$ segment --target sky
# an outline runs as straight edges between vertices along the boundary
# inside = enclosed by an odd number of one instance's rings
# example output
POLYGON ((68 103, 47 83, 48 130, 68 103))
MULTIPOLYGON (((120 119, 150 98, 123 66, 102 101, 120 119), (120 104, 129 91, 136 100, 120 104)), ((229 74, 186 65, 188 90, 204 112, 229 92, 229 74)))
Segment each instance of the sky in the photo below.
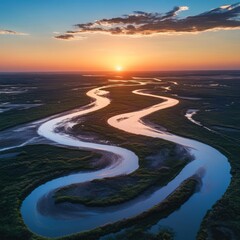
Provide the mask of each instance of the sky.
POLYGON ((76 0, 0 0, 0 72, 41 71, 46 72, 55 71, 152 71, 230 69, 240 70, 240 5, 238 1, 207 0, 197 1, 193 0, 189 1, 143 0, 125 0, 121 1, 103 0, 90 0, 86 1, 76 0))

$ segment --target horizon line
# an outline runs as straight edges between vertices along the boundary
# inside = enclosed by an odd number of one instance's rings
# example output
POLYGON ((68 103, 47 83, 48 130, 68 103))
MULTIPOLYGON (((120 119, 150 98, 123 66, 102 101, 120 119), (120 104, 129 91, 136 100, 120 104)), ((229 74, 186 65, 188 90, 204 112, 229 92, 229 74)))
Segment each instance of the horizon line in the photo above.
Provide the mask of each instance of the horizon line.
POLYGON ((240 71, 240 67, 239 69, 193 69, 175 70, 132 70, 119 72, 112 70, 68 70, 58 71, 54 70, 50 71, 0 71, 0 74, 5 74, 28 73, 43 73, 41 74, 48 73, 115 73, 121 75, 121 74, 130 73, 134 73, 138 72, 141 73, 160 72, 213 72, 220 71, 224 72, 229 71, 240 71))

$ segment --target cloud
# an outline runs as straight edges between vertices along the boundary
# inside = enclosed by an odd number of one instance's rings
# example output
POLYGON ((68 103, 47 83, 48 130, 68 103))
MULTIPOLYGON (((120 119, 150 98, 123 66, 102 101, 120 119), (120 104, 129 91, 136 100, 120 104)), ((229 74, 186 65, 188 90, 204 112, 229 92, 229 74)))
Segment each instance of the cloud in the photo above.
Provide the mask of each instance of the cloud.
POLYGON ((0 29, 0 35, 29 35, 26 33, 18 32, 11 30, 6 30, 0 29))
POLYGON ((54 37, 57 39, 62 40, 73 40, 74 39, 74 35, 72 34, 64 34, 60 35, 54 37))
POLYGON ((80 36, 68 33, 64 34, 62 34, 54 37, 55 39, 62 40, 69 40, 67 41, 76 40, 82 40, 88 38, 85 36, 80 36))
POLYGON ((170 11, 164 14, 160 13, 151 13, 140 11, 135 11, 131 14, 108 19, 103 19, 92 22, 76 24, 75 26, 76 30, 71 30, 62 35, 54 36, 58 39, 74 39, 77 34, 92 33, 105 33, 113 35, 141 36, 145 35, 164 34, 195 33, 207 31, 225 30, 234 29, 240 29, 240 4, 225 5, 197 15, 184 18, 179 18, 179 13, 190 9, 186 6, 175 7, 170 11))

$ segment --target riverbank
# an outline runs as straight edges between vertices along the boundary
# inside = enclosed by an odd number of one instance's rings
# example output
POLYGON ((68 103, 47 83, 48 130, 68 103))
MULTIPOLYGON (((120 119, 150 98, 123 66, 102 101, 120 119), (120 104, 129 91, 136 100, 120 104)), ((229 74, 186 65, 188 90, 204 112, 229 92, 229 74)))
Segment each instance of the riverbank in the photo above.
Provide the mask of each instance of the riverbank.
POLYGON ((0 160, 1 164, 0 173, 0 186, 1 190, 0 209, 1 213, 0 224, 0 235, 2 240, 14 240, 19 239, 23 240, 32 239, 36 239, 33 233, 31 233, 24 223, 19 210, 22 202, 29 192, 38 186, 52 179, 60 176, 69 174, 69 172, 96 170, 95 161, 101 157, 99 154, 90 152, 45 145, 39 145, 33 146, 29 145, 21 148, 22 149, 13 149, 0 154, 0 160))
MULTIPOLYGON (((137 111, 116 115, 108 119, 108 123, 118 129, 126 132, 144 136, 166 140, 174 143, 183 145, 191 150, 196 159, 191 163, 184 167, 182 171, 171 181, 164 187, 156 191, 151 195, 141 200, 135 199, 124 206, 120 204, 114 210, 110 207, 102 209, 95 209, 83 208, 79 205, 65 206, 61 206, 51 203, 48 206, 45 196, 52 195, 53 190, 72 184, 110 177, 114 177, 123 173, 128 174, 133 172, 139 167, 134 165, 138 160, 129 150, 109 145, 86 143, 74 138, 67 133, 60 133, 54 129, 60 125, 66 126, 70 124, 73 117, 75 117, 98 110, 109 105, 109 99, 105 97, 106 93, 105 89, 111 87, 123 87, 122 83, 112 86, 107 86, 91 90, 86 94, 96 99, 96 103, 92 104, 91 108, 74 113, 52 119, 41 125, 38 132, 47 138, 67 146, 90 148, 96 150, 100 149, 114 153, 120 156, 123 161, 100 171, 92 172, 87 174, 79 173, 56 179, 38 187, 25 199, 22 205, 21 212, 25 222, 32 231, 43 236, 50 237, 58 237, 92 229, 110 222, 114 222, 119 221, 124 218, 130 218, 147 210, 159 201, 159 196, 163 201, 169 193, 173 192, 180 183, 196 172, 202 169, 204 173, 202 190, 197 196, 198 201, 194 201, 186 202, 188 217, 191 217, 192 225, 191 231, 188 230, 188 224, 183 224, 181 228, 174 224, 175 220, 169 223, 176 233, 180 240, 187 230, 188 232, 188 239, 194 239, 202 219, 207 210, 220 198, 228 186, 230 177, 229 172, 229 166, 225 157, 219 151, 203 143, 157 130, 145 125, 140 119, 154 112, 175 106, 179 101, 172 98, 157 95, 134 90, 133 93, 149 98, 163 99, 165 101, 137 111), (222 180, 220 181, 213 166, 217 164, 222 176, 222 180), (44 202, 45 212, 40 212, 39 203, 44 202), (199 208, 198 214, 191 214, 192 208, 199 208), (209 184, 213 187, 213 191, 209 192, 208 189, 209 184), (204 204, 199 205, 200 198, 204 204), (42 225, 38 225, 40 217, 42 225), (53 227, 49 230, 49 223, 53 227), (28 214, 35 211, 34 215, 28 214), (204 154, 208 151, 208 155, 204 154), (84 223, 82 220, 84 215, 84 223)), ((180 210, 177 214, 187 215, 180 210)))
MULTIPOLYGON (((37 150, 39 146, 26 146, 27 151, 19 158, 18 155, 26 147, 19 149, 15 149, 8 151, 10 158, 6 158, 4 162, 4 174, 10 176, 15 175, 11 182, 9 178, 3 178, 2 177, 3 194, 6 197, 2 203, 1 208, 9 220, 2 218, 1 237, 8 239, 31 239, 34 235, 27 230, 19 214, 18 209, 20 208, 21 200, 36 186, 58 176, 66 174, 66 175, 79 169, 93 169, 92 166, 84 167, 81 162, 76 161, 76 158, 71 158, 74 156, 73 152, 80 152, 73 150, 74 151, 65 150, 70 154, 66 156, 71 164, 71 159, 75 163, 64 171, 60 170, 66 167, 66 161, 60 161, 57 152, 60 151, 56 149, 56 153, 50 154, 47 158, 45 163, 43 163, 43 154, 49 154, 51 148, 49 145, 42 149, 39 145, 40 152, 37 150), (5 203, 8 198, 11 194, 11 209, 5 203), (32 157, 29 151, 33 151, 37 154, 32 157), (47 171, 47 166, 52 167, 51 171, 47 171), (22 189, 24 189, 24 195, 22 195, 22 189), (24 155, 25 160, 21 159, 24 155), (14 185, 13 189, 9 187, 14 185), (55 158, 55 161, 51 160, 55 158), (13 179, 14 183, 11 183, 13 179)), ((140 166, 144 166, 144 156, 152 155, 152 147, 161 148, 169 148, 169 143, 165 143, 159 139, 155 144, 149 143, 149 147, 145 146, 146 138, 140 136, 140 141, 137 136, 132 138, 133 142, 132 149, 137 152, 139 152, 140 160, 140 166)), ((117 130, 117 135, 109 132, 111 136, 108 140, 110 139, 112 142, 119 143, 124 147, 124 146, 128 147, 130 144, 129 139, 129 135, 117 130), (125 139, 123 142, 123 134, 125 139)), ((150 102, 144 102, 144 100, 139 97, 137 102, 133 101, 134 97, 132 95, 130 98, 132 105, 132 109, 137 109, 141 106, 149 106, 150 102)), ((123 106, 118 111, 121 112, 125 106, 124 100, 119 106, 123 106)), ((121 88, 121 91, 127 95, 126 88, 121 88)), ((159 102, 159 100, 152 99, 153 103, 159 102)), ((64 158, 65 154, 60 152, 63 156, 60 158, 64 158)), ((128 88, 132 90, 132 87, 128 88)), ((130 105, 128 104, 130 109, 130 105)))
POLYGON ((185 202, 197 191, 198 191, 201 186, 201 180, 196 174, 182 182, 178 188, 163 201, 147 211, 135 217, 130 218, 117 222, 113 224, 108 224, 88 232, 79 233, 79 234, 63 238, 63 240, 76 240, 74 239, 83 240, 95 240, 100 238, 100 237, 110 233, 114 233, 119 231, 122 229, 128 228, 136 224, 141 225, 141 226, 154 224, 154 222, 159 221, 159 219, 163 218, 167 216, 178 209, 185 202))
POLYGON ((174 93, 180 94, 193 94, 202 99, 197 101, 190 101, 182 100, 178 106, 174 109, 167 109, 149 116, 148 119, 157 124, 161 123, 165 127, 171 132, 172 132, 204 142, 212 146, 222 152, 230 160, 232 171, 231 169, 232 178, 229 187, 222 198, 213 206, 212 210, 208 212, 203 221, 198 236, 198 240, 213 239, 218 239, 222 238, 227 239, 237 239, 240 235, 240 226, 239 222, 240 208, 240 202, 239 200, 240 192, 238 187, 240 183, 239 148, 240 135, 236 132, 220 132, 216 129, 217 133, 210 132, 206 129, 187 122, 184 116, 189 108, 199 109, 199 111, 194 118, 209 128, 213 126, 221 124, 222 127, 234 126, 235 128, 239 128, 239 118, 240 114, 238 106, 232 105, 229 108, 228 103, 237 102, 239 101, 239 91, 240 87, 238 82, 234 81, 227 81, 222 80, 221 83, 229 87, 223 89, 223 87, 216 88, 214 94, 209 98, 212 88, 207 89, 205 85, 202 85, 203 93, 199 90, 195 92, 190 92, 189 88, 181 89, 175 86, 174 93), (177 124, 173 124, 171 123, 177 119, 177 124))
MULTIPOLYGON (((166 114, 160 114, 156 120, 156 124, 160 124, 159 123, 165 127, 168 126, 168 129, 173 132, 177 132, 180 135, 188 136, 197 139, 199 134, 205 135, 202 139, 203 142, 208 142, 208 144, 213 145, 223 152, 225 155, 229 156, 235 170, 232 171, 235 180, 237 179, 237 171, 238 167, 237 163, 238 159, 236 158, 238 154, 237 145, 236 147, 236 151, 232 148, 228 148, 228 152, 223 151, 225 148, 224 143, 221 148, 221 146, 214 145, 214 139, 211 134, 204 134, 201 128, 196 128, 192 131, 190 124, 187 123, 186 120, 182 122, 181 119, 179 125, 182 127, 171 125, 171 120, 176 119, 180 120, 182 115, 183 117, 186 108, 180 108, 181 109, 178 113, 178 108, 175 109, 177 113, 166 117, 166 114), (235 157, 234 158, 229 155, 230 151, 235 157), (191 134, 188 133, 190 130, 191 134)), ((222 205, 219 209, 220 214, 223 210, 227 213, 232 206, 234 206, 232 209, 230 218, 226 218, 227 214, 223 218, 221 223, 225 224, 224 223, 224 218, 229 219, 228 221, 233 221, 226 227, 231 228, 237 224, 234 225, 234 221, 237 222, 235 219, 238 212, 239 212, 237 206, 237 201, 235 201, 236 205, 233 204, 234 195, 237 196, 236 191, 232 191, 233 189, 237 189, 238 181, 232 181, 229 192, 231 196, 231 201, 224 201, 222 205), (225 209, 225 204, 230 207, 226 208, 225 209)), ((118 139, 116 142, 121 141, 121 137, 120 132, 122 131, 116 131, 117 135, 115 138, 118 139)), ((184 101, 184 105, 187 109, 189 106, 192 107, 192 102, 184 101)), ((210 222, 206 223, 212 225, 212 223, 217 222, 217 218, 212 218, 210 222)), ((141 145, 135 145, 136 151, 143 146, 141 145)), ((124 146, 128 146, 129 142, 127 141, 120 145, 124 146)), ((203 105, 203 101, 196 104, 199 108, 199 106, 203 105)), ((107 136, 116 135, 112 133, 107 134, 105 134, 107 140, 107 136)), ((16 228, 17 224, 13 227, 15 227, 16 231, 20 231, 20 228, 16 228)), ((204 117, 206 120, 209 116, 208 115, 204 117)), ((100 127, 98 128, 104 130, 104 127, 100 127)), ((30 179, 33 175, 28 175, 30 179)), ((233 143, 229 142, 229 146, 233 143)), ((4 233, 4 227, 3 228, 2 233, 4 233)), ((10 221, 9 222, 9 226, 11 226, 10 221)), ((213 214, 217 217, 216 213, 213 214)), ((145 100, 142 100, 143 104, 145 100)), ((35 159, 39 159, 36 157, 35 155, 35 159)), ((19 177, 19 183, 21 180, 19 177)), ((7 229, 7 226, 5 226, 5 229, 7 229)), ((12 237, 9 235, 9 239, 12 237)), ((222 140, 219 139, 219 141, 224 141, 222 140)), ((12 239, 17 239, 16 237, 12 239)), ((115 93, 117 94, 117 90, 115 93)), ((193 95, 196 93, 192 93, 193 95)), ((141 164, 143 164, 143 160, 142 162, 141 164)), ((4 193, 8 194, 7 192, 4 193)), ((103 134, 104 136, 104 131, 103 134)), ((221 230, 220 233, 221 235, 221 230)), ((3 236, 5 235, 0 235, 3 236)))
POLYGON ((180 146, 169 145, 168 148, 163 149, 163 145, 156 145, 151 148, 154 154, 145 157, 145 165, 130 175, 120 176, 114 178, 102 179, 80 184, 71 185, 56 191, 55 196, 55 202, 58 203, 68 202, 75 203, 80 203, 89 206, 98 207, 114 205, 128 201, 145 192, 151 192, 150 190, 155 187, 159 188, 165 185, 175 177, 182 169, 185 165, 195 158, 189 153, 189 151, 180 146))

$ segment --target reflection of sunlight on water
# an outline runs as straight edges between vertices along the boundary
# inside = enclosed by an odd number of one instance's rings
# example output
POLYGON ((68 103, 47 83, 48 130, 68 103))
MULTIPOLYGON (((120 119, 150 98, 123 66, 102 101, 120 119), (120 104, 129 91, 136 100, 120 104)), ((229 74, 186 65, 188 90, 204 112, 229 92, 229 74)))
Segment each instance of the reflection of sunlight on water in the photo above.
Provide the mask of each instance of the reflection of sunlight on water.
MULTIPOLYGON (((165 101, 163 102, 146 108, 139 111, 128 113, 118 115, 108 119, 108 123, 112 126, 122 130, 128 132, 135 134, 140 134, 145 136, 154 137, 164 138, 164 136, 168 136, 166 140, 170 140, 169 138, 169 134, 164 132, 160 135, 159 136, 160 132, 153 128, 146 126, 143 122, 138 120, 154 112, 164 109, 172 107, 178 104, 179 102, 178 100, 171 98, 159 96, 142 92, 142 90, 134 90, 133 93, 136 94, 146 96, 155 97, 165 101)), ((178 143, 182 145, 183 138, 179 138, 178 143)), ((176 138, 173 134, 171 140, 175 142, 176 142, 176 138)))
POLYGON ((95 74, 86 74, 81 76, 85 77, 104 77, 107 75, 95 74))
MULTIPOLYGON (((126 204, 121 204, 114 207, 109 207, 103 208, 99 211, 93 208, 87 208, 81 211, 82 217, 73 218, 71 212, 58 212, 58 217, 62 214, 66 218, 58 218, 53 215, 42 215, 37 206, 39 200, 44 195, 57 188, 76 183, 80 183, 106 177, 112 177, 133 172, 138 168, 138 157, 132 152, 126 149, 114 146, 81 141, 64 133, 55 132, 54 130, 58 124, 66 123, 74 118, 85 115, 103 108, 109 105, 111 101, 105 96, 109 93, 104 89, 112 87, 127 86, 146 85, 149 81, 137 81, 136 76, 134 80, 108 80, 114 82, 132 83, 130 84, 118 84, 105 86, 87 91, 87 95, 96 101, 89 105, 89 107, 76 112, 52 119, 42 124, 38 129, 39 134, 46 138, 63 145, 91 150, 100 150, 115 154, 120 157, 109 166, 104 169, 92 172, 85 172, 73 174, 55 179, 44 184, 35 189, 23 202, 21 211, 25 224, 34 232, 40 235, 51 237, 58 237, 90 229, 131 217, 146 211, 167 197, 170 193, 176 189, 182 181, 191 176, 200 168, 205 167, 206 173, 203 178, 203 186, 200 193, 196 193, 190 200, 185 203, 177 213, 183 220, 185 212, 194 224, 191 230, 191 239, 194 239, 202 219, 207 210, 221 197, 228 185, 230 180, 229 167, 227 160, 221 153, 207 145, 193 140, 177 136, 164 131, 157 130, 152 127, 145 124, 140 119, 154 112, 177 105, 179 101, 173 98, 158 96, 137 90, 132 93, 145 96, 158 98, 165 101, 160 103, 138 111, 118 115, 108 119, 108 123, 114 127, 130 133, 163 139, 189 147, 197 159, 191 162, 171 181, 167 185, 147 196, 143 198, 142 196, 126 204), (208 184, 210 184, 213 190, 208 193, 208 184), (221 179, 219 179, 217 172, 221 172, 221 179), (182 213, 182 209, 186 209, 186 211, 182 213), (89 215, 83 215, 86 211, 89 215), (197 201, 192 201, 192 199, 197 199, 197 201), (196 208, 196 212, 191 210, 196 208)), ((167 225, 174 228, 180 235, 186 232, 189 227, 189 221, 182 221, 180 230, 173 219, 167 225)), ((151 78, 151 80, 162 81, 159 79, 151 78)), ((59 207, 56 204, 51 207, 59 207)))
POLYGON ((193 123, 201 127, 202 127, 211 132, 215 132, 216 133, 215 131, 205 126, 201 123, 200 122, 193 119, 193 116, 196 115, 199 110, 197 109, 188 109, 185 115, 186 118, 193 123))

